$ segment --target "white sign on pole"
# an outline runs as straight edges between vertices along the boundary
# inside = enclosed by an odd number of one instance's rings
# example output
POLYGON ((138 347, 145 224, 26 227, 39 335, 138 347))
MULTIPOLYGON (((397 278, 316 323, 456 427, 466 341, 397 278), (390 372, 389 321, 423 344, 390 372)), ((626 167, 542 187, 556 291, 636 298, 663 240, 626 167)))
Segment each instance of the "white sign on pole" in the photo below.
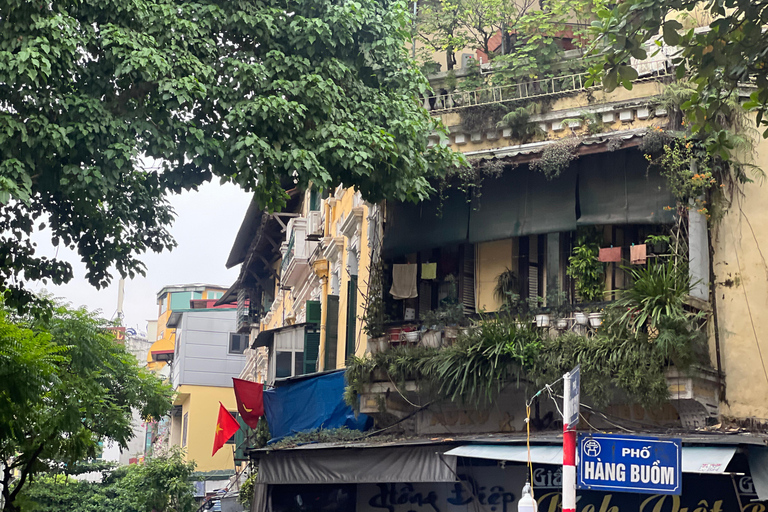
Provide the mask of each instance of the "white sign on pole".
POLYGON ((579 420, 580 386, 580 365, 577 365, 568 375, 569 379, 565 379, 566 386, 568 386, 564 394, 568 402, 569 406, 566 407, 569 416, 563 419, 568 426, 572 430, 579 420))

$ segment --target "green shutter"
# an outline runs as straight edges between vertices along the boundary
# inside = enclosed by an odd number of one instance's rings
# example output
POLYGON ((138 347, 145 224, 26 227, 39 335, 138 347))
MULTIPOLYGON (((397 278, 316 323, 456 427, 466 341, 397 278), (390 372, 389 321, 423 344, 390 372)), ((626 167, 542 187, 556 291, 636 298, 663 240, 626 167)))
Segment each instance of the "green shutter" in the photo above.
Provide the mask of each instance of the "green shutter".
POLYGON ((250 429, 245 423, 242 418, 238 413, 235 413, 237 420, 240 425, 240 429, 234 434, 235 442, 235 454, 234 458, 235 462, 248 462, 249 458, 245 452, 249 447, 247 442, 250 429))
POLYGON ((327 370, 335 369, 337 365, 338 329, 339 296, 333 295, 327 295, 327 302, 326 330, 325 351, 325 360, 324 369, 327 370))
POLYGON ((347 297, 347 322, 346 345, 346 349, 345 360, 355 353, 356 343, 356 324, 357 302, 357 275, 352 275, 348 284, 347 297))
POLYGON ((320 334, 319 330, 307 327, 305 331, 303 365, 303 373, 306 374, 316 372, 320 341, 320 334))
POLYGON ((311 301, 307 300, 306 303, 306 322, 318 324, 322 323, 321 322, 321 301, 311 301))

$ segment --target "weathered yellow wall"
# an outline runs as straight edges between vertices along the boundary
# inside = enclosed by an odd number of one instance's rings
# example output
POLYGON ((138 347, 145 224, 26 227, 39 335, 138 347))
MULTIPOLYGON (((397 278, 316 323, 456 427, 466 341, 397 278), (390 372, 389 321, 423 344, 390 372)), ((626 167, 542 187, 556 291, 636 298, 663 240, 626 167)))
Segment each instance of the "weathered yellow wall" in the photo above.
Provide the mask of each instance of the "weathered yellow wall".
POLYGON ((196 471, 206 471, 235 469, 232 450, 233 445, 226 444, 213 457, 211 456, 220 402, 230 411, 237 412, 237 406, 232 388, 183 385, 179 387, 178 392, 190 395, 182 404, 182 416, 179 420, 183 421, 183 415, 189 412, 186 453, 187 460, 194 460, 197 464, 196 471))
MULTIPOLYGON (((713 266, 716 278, 716 302, 718 317, 722 368, 726 376, 726 404, 721 404, 721 413, 726 417, 768 419, 768 335, 765 328, 768 323, 768 217, 768 188, 760 180, 739 187, 732 195, 732 203, 727 213, 711 232, 714 255, 713 266)), ((764 169, 768 168, 768 143, 759 138, 756 163, 764 169)), ((716 361, 716 349, 714 336, 710 336, 710 352, 713 365, 716 361)))
POLYGON ((518 273, 517 259, 513 257, 513 239, 496 241, 477 244, 476 272, 477 304, 480 310, 488 312, 498 311, 501 303, 494 295, 497 277, 508 268, 518 273))
MULTIPOLYGON (((577 118, 588 107, 594 107, 607 103, 630 101, 642 104, 650 98, 659 95, 663 90, 663 85, 660 81, 637 82, 631 92, 620 87, 610 93, 606 93, 597 89, 592 89, 588 92, 573 93, 555 100, 547 107, 547 113, 562 111, 571 112, 567 118, 577 118)), ((655 126, 665 126, 668 118, 655 118, 651 117, 643 120, 635 118, 630 122, 621 122, 616 114, 614 121, 610 123, 605 123, 604 132, 620 131, 655 126)), ((519 141, 501 137, 493 142, 483 137, 482 141, 476 142, 469 141, 461 145, 452 144, 453 149, 464 153, 469 152, 502 148, 517 145, 519 141)), ((452 132, 463 132, 460 127, 461 123, 461 114, 464 110, 461 109, 440 115, 443 124, 452 132)), ((557 132, 550 130, 545 134, 536 137, 533 141, 569 137, 574 133, 567 127, 557 132)), ((574 129, 575 133, 581 136, 588 135, 583 124, 582 127, 574 129)), ((531 102, 541 101, 546 98, 532 98, 531 102)))

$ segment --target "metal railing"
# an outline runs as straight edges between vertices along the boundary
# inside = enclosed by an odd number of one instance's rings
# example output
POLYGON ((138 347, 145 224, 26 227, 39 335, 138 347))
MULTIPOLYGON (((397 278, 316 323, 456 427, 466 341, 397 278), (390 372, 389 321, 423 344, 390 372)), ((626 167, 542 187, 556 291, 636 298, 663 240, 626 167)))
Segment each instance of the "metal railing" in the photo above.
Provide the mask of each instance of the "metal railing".
POLYGON ((293 259, 294 255, 295 236, 295 232, 292 232, 286 251, 286 252, 281 265, 281 276, 290 264, 293 259))
MULTIPOLYGON (((586 87, 589 73, 584 72, 507 85, 493 86, 470 91, 460 91, 426 97, 423 98, 424 106, 427 110, 433 113, 440 113, 446 111, 467 108, 486 104, 499 103, 540 97, 569 92, 581 91, 596 86, 586 87)), ((653 66, 652 75, 639 78, 636 82, 656 79, 670 74, 662 62, 657 66, 653 66)), ((646 67, 654 63, 643 63, 646 67)))

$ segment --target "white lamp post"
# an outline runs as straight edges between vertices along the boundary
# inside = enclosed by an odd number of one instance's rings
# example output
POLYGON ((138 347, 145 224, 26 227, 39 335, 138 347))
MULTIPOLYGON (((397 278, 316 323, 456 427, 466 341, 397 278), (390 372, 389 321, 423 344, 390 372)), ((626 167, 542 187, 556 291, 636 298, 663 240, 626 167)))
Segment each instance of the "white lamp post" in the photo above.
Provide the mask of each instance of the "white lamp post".
POLYGON ((518 502, 517 508, 518 512, 537 512, 537 504, 535 500, 532 495, 532 491, 530 483, 527 482, 523 488, 522 495, 518 502))

